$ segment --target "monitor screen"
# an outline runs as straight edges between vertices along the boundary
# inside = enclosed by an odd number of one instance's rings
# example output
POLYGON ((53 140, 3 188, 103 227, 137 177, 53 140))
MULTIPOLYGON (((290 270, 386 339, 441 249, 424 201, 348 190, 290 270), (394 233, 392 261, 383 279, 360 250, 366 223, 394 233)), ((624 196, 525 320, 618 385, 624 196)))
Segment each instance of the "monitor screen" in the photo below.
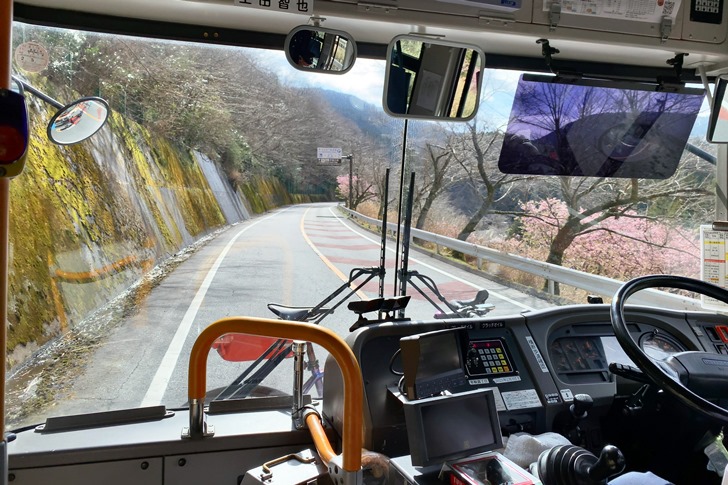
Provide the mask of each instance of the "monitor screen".
POLYGON ((427 379, 454 371, 460 371, 462 368, 457 337, 456 330, 449 330, 444 332, 435 332, 428 334, 422 334, 419 340, 420 344, 420 350, 418 372, 417 379, 427 379))
POLYGON ((465 457, 502 447, 502 437, 492 389, 481 389, 447 396, 438 396, 404 403, 405 417, 412 462, 413 466, 427 466, 440 464, 448 460, 465 457))
POLYGON ((407 397, 411 399, 421 398, 439 394, 443 391, 457 392, 467 385, 467 381, 462 361, 460 339, 461 328, 454 328, 423 333, 404 337, 400 339, 401 356, 404 376, 404 386, 407 397))
POLYGON ((518 84, 499 160, 499 169, 505 173, 541 175, 665 179, 674 174, 702 104, 704 96, 704 89, 682 88, 662 90, 656 85, 583 79, 565 81, 559 77, 523 74, 518 84))

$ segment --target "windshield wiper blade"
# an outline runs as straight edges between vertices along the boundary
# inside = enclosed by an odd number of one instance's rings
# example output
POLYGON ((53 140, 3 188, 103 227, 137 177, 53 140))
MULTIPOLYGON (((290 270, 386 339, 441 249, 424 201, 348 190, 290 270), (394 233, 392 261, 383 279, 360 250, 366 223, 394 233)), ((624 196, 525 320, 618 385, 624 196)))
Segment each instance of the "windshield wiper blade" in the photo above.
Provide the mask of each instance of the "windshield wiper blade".
POLYGON ((164 405, 102 412, 67 416, 53 417, 47 418, 45 423, 36 427, 35 431, 41 433, 48 433, 118 425, 147 421, 155 421, 170 417, 174 415, 174 411, 168 411, 164 405))

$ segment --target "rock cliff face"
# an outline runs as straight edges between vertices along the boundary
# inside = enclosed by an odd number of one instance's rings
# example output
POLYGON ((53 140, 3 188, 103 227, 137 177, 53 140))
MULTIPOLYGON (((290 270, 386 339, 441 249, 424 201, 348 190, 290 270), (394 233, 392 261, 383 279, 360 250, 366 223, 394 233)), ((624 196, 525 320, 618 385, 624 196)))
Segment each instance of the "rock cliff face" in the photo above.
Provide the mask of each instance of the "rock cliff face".
POLYGON ((11 183, 11 247, 9 287, 9 365, 17 364, 40 345, 83 321, 87 316, 113 299, 160 262, 215 230, 250 217, 251 205, 231 187, 214 162, 202 154, 183 151, 114 113, 105 127, 90 139, 74 146, 64 147, 52 144, 45 135, 46 123, 52 114, 32 98, 28 97, 31 138, 25 171, 11 183))

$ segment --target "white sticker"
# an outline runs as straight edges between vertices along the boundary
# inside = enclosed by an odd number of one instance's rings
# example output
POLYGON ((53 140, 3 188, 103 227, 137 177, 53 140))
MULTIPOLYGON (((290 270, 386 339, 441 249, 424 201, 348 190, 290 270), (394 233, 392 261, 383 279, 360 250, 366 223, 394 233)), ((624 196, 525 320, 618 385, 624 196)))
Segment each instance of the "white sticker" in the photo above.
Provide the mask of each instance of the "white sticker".
POLYGON ((512 376, 510 377, 493 378, 493 382, 498 384, 512 382, 516 382, 521 381, 521 380, 520 376, 512 376))
MULTIPOLYGON (((663 17, 670 17, 674 23, 682 0, 664 0, 660 1, 650 0, 611 1, 587 0, 564 0, 560 2, 561 14, 583 15, 602 19, 605 18, 652 23, 659 23, 663 17)), ((543 10, 548 12, 555 1, 543 1, 543 10)))
POLYGON ((443 76, 425 69, 421 69, 418 79, 419 86, 418 90, 416 105, 427 111, 433 112, 437 106, 437 102, 442 89, 443 80, 443 76))
POLYGON ((564 401, 567 402, 573 401, 573 395, 571 390, 569 389, 562 389, 561 391, 560 389, 561 396, 564 401))
POLYGON ((476 386, 479 385, 488 384, 490 380, 486 379, 472 379, 468 381, 470 385, 476 386))
POLYGON ((508 410, 513 410, 538 407, 542 407, 542 404, 535 389, 527 389, 527 390, 503 392, 502 397, 508 410))
POLYGON ((530 336, 525 336, 526 340, 534 355, 539 366, 544 373, 548 373, 549 371, 541 354, 532 337, 530 336))
POLYGON ((14 59, 19 68, 25 71, 35 73, 43 71, 49 65, 49 53, 43 45, 35 41, 31 41, 20 44, 15 51, 14 59))
POLYGON ((493 387, 491 388, 483 388, 486 389, 491 389, 493 392, 497 411, 507 411, 506 406, 504 401, 498 388, 497 387, 493 387))

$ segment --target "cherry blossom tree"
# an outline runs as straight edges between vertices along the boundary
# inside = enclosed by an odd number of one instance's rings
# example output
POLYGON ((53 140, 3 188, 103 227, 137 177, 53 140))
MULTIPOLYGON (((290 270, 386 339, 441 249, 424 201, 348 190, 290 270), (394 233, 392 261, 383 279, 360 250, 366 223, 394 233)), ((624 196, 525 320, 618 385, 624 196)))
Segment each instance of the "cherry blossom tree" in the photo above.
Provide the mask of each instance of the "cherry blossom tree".
MULTIPOLYGON (((699 238, 696 232, 669 221, 646 217, 633 210, 624 211, 618 216, 603 218, 598 214, 589 214, 589 210, 579 209, 578 214, 584 229, 573 238, 578 239, 580 244, 570 245, 563 254, 562 263, 568 267, 621 280, 645 274, 681 274, 693 277, 700 276, 699 238)), ((544 260, 551 251, 551 247, 574 217, 567 203, 557 198, 550 198, 539 201, 529 201, 522 204, 523 216, 517 219, 519 228, 510 248, 530 258, 544 260)))

